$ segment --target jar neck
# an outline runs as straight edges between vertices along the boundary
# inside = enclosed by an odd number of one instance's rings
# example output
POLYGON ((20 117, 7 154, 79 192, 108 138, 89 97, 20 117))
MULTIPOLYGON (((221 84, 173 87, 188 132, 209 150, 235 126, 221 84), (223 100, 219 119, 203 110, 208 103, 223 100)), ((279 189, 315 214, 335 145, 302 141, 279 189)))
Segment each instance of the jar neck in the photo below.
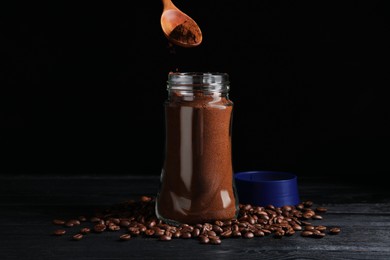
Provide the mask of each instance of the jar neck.
POLYGON ((168 74, 167 89, 170 94, 174 93, 182 95, 209 95, 226 96, 229 91, 230 86, 229 83, 229 77, 227 73, 222 73, 214 72, 210 73, 196 72, 171 72, 168 74))
POLYGON ((210 102, 216 102, 224 100, 229 100, 228 93, 215 92, 203 91, 204 90, 200 91, 196 90, 194 91, 172 90, 167 91, 169 92, 167 100, 168 102, 197 101, 205 103, 210 102))

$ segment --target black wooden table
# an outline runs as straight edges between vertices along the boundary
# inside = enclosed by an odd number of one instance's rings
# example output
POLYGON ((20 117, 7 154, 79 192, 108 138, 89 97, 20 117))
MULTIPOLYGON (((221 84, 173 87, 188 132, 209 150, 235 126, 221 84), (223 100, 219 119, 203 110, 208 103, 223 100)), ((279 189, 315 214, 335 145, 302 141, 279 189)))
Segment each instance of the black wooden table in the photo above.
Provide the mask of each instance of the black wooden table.
POLYGON ((131 199, 138 199, 141 195, 154 196, 157 192, 159 181, 158 176, 115 177, 107 175, 106 177, 81 176, 75 177, 50 177, 6 176, 0 177, 0 260, 15 259, 156 259, 362 259, 390 259, 390 190, 373 186, 351 185, 334 181, 315 179, 298 179, 301 200, 312 200, 316 206, 325 206, 328 210, 316 224, 341 227, 341 233, 337 235, 328 235, 320 239, 302 237, 297 234, 277 240, 271 236, 259 237, 251 239, 226 239, 219 245, 201 245, 194 239, 177 239, 167 242, 162 242, 152 238, 134 238, 129 241, 118 241, 118 232, 105 232, 101 234, 89 234, 81 241, 71 241, 72 228, 63 237, 54 237, 50 234, 57 228, 51 223, 54 218, 71 218, 88 213, 98 208, 104 208, 131 199))

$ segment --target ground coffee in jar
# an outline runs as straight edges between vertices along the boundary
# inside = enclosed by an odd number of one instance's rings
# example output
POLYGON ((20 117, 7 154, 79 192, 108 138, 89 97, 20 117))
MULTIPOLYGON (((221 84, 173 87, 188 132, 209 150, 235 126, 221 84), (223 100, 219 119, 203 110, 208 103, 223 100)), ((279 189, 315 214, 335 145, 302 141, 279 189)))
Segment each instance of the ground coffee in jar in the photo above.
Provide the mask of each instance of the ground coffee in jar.
POLYGON ((189 224, 209 222, 217 220, 229 220, 238 216, 238 199, 235 188, 233 176, 231 144, 233 102, 228 98, 229 86, 229 77, 227 73, 177 72, 171 72, 168 76, 168 97, 165 103, 166 137, 165 152, 165 159, 161 174, 161 183, 156 200, 156 214, 158 218, 168 223, 176 225, 185 223, 189 224))

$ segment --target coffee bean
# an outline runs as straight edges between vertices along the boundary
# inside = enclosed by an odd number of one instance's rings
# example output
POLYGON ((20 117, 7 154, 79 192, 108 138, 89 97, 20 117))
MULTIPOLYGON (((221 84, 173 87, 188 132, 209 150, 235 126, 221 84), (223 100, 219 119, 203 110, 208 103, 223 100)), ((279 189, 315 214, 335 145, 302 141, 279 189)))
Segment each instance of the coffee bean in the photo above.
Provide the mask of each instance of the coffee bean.
POLYGON ((321 231, 315 229, 313 230, 312 231, 313 235, 317 235, 321 234, 321 231))
POLYGON ((124 227, 129 227, 130 223, 130 221, 126 220, 121 220, 119 224, 119 226, 124 227))
POLYGON ((216 232, 212 231, 208 231, 207 234, 209 236, 216 236, 217 235, 216 232))
POLYGON ((327 208, 323 207, 317 207, 316 210, 316 212, 320 213, 324 213, 327 212, 327 208))
POLYGON ((101 219, 97 217, 92 217, 90 220, 90 222, 95 223, 100 222, 101 219))
POLYGON ((233 225, 231 230, 234 231, 239 231, 239 229, 238 225, 234 224, 236 225, 233 225))
POLYGON ((62 229, 58 229, 54 231, 53 234, 53 235, 60 236, 64 235, 66 232, 66 231, 62 229))
POLYGON ((223 230, 220 226, 214 225, 213 227, 213 231, 218 234, 222 233, 223 231, 223 230))
POLYGON ((120 230, 120 226, 118 226, 114 224, 112 225, 111 225, 107 228, 111 231, 119 231, 120 230))
POLYGON ((198 237, 200 234, 200 229, 196 228, 195 228, 192 233, 192 237, 198 237))
POLYGON ((321 238, 325 236, 325 233, 322 232, 318 230, 314 230, 312 231, 313 233, 312 237, 317 238, 321 238))
POLYGON ((155 233, 156 232, 152 229, 148 229, 143 233, 147 236, 153 236, 155 233))
POLYGON ((309 200, 307 201, 306 201, 303 203, 304 207, 308 208, 312 207, 313 203, 313 202, 309 200))
POLYGON ((279 230, 274 233, 274 238, 282 238, 284 236, 285 232, 283 230, 279 230))
POLYGON ((261 229, 262 232, 266 235, 268 235, 272 233, 270 230, 266 229, 261 229))
POLYGON ((82 228, 80 231, 80 233, 85 234, 91 233, 90 232, 90 228, 84 227, 86 228, 82 228))
POLYGON ((146 231, 147 229, 147 227, 143 225, 140 225, 139 228, 140 233, 142 233, 146 231))
POLYGON ((254 236, 255 235, 251 232, 246 232, 243 237, 246 238, 253 238, 254 236))
POLYGON ((244 236, 245 233, 250 231, 249 228, 240 228, 239 232, 240 231, 244 236))
POLYGON ((211 241, 210 240, 207 236, 200 236, 199 238, 199 242, 202 244, 207 244, 211 241))
POLYGON ((232 233, 232 237, 233 237, 237 238, 242 236, 241 232, 237 231, 233 231, 232 233))
POLYGON ((320 220, 324 218, 320 215, 314 215, 310 218, 317 220, 320 220))
POLYGON ((286 229, 285 235, 288 236, 293 236, 291 235, 295 234, 295 230, 291 228, 290 227, 287 231, 286 229))
POLYGON ((326 234, 321 232, 322 233, 318 233, 312 235, 316 238, 322 238, 326 236, 326 234))
POLYGON ((162 241, 170 241, 172 239, 171 236, 165 235, 163 235, 159 237, 159 240, 162 241))
POLYGON ((181 238, 188 239, 186 238, 191 238, 192 237, 190 232, 185 232, 181 234, 181 238))
POLYGON ((94 227, 94 231, 97 233, 101 233, 105 231, 106 227, 106 225, 102 224, 98 223, 100 224, 96 224, 94 227))
POLYGON ((141 196, 140 200, 143 202, 148 202, 152 200, 151 197, 147 196, 141 196))
POLYGON ((119 240, 126 241, 131 239, 131 235, 126 233, 127 234, 124 234, 119 237, 121 239, 119 240))
POLYGON ((155 231, 154 236, 159 237, 165 234, 165 230, 164 229, 156 228, 153 230, 155 231))
POLYGON ((335 235, 340 233, 341 231, 341 229, 337 227, 333 227, 329 229, 329 234, 335 235))
POLYGON ((232 235, 232 231, 231 230, 227 230, 225 231, 220 234, 222 236, 220 237, 226 238, 230 237, 232 235))
POLYGON ((64 226, 69 227, 73 227, 74 225, 74 223, 72 222, 66 221, 68 222, 65 222, 64 226))
POLYGON ((82 216, 79 216, 78 219, 80 222, 84 222, 87 221, 86 217, 82 216))
POLYGON ((252 225, 256 224, 257 222, 258 217, 255 215, 253 217, 249 217, 248 222, 252 225))
POLYGON ((65 223, 65 221, 60 219, 55 219, 52 221, 54 225, 64 225, 65 223))
POLYGON ((317 226, 314 228, 320 231, 324 231, 328 228, 326 226, 320 225, 318 226, 317 226))
POLYGON ((216 238, 212 237, 214 238, 209 238, 209 243, 215 245, 220 245, 221 244, 221 240, 218 238, 216 238))
POLYGON ((265 212, 260 212, 264 214, 259 214, 259 218, 262 220, 267 221, 271 218, 267 215, 269 214, 265 212))
POLYGON ((250 212, 246 212, 242 214, 242 216, 237 220, 240 222, 247 222, 247 221, 249 217, 249 216, 246 214, 250 212))
POLYGON ((301 232, 301 236, 306 237, 312 236, 313 234, 313 232, 311 231, 306 230, 301 232))
POLYGON ((302 225, 302 223, 298 218, 300 217, 294 217, 293 220, 293 222, 294 220, 293 225, 297 224, 295 225, 302 225))
POLYGON ((308 225, 304 227, 304 230, 308 230, 311 231, 315 229, 316 228, 312 225, 308 225))
POLYGON ((265 236, 264 232, 260 230, 257 230, 254 232, 254 236, 257 237, 261 237, 265 236))
POLYGON ((248 204, 244 205, 243 204, 243 209, 246 211, 250 211, 252 209, 252 205, 248 204))
POLYGON ((72 239, 77 241, 82 239, 83 237, 83 235, 79 233, 80 234, 75 234, 72 238, 72 239))
POLYGON ((224 222, 220 221, 221 220, 217 220, 213 223, 216 223, 214 224, 220 227, 224 226, 224 222))
POLYGON ((116 225, 119 225, 120 223, 120 219, 118 218, 111 218, 110 221, 116 225))
POLYGON ((154 227, 156 225, 156 221, 152 220, 154 221, 151 221, 147 223, 147 227, 150 228, 154 227))
POLYGON ((302 229, 302 227, 300 225, 296 224, 291 227, 296 231, 301 231, 302 229))
POLYGON ((183 227, 181 231, 184 232, 189 232, 189 233, 193 232, 194 228, 195 227, 190 226, 187 226, 183 227))
POLYGON ((172 233, 175 233, 177 230, 177 228, 173 226, 170 226, 169 228, 168 226, 166 230, 172 233))
POLYGON ((239 223, 238 224, 239 229, 240 228, 244 228, 248 227, 248 222, 244 221, 239 223))
POLYGON ((68 220, 65 224, 66 226, 67 224, 80 225, 81 224, 79 220, 75 219, 70 219, 72 220, 68 220))

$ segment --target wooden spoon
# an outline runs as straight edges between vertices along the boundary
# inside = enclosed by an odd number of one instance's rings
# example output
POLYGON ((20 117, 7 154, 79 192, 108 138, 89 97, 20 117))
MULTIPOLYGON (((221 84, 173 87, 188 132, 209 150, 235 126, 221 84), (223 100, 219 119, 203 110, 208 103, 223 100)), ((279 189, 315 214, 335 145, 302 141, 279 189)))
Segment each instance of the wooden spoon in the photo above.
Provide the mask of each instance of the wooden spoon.
POLYGON ((162 15, 161 16, 161 24, 164 34, 170 42, 179 46, 184 47, 194 47, 199 45, 202 41, 202 33, 199 27, 195 21, 190 17, 186 14, 180 10, 169 0, 162 0, 163 6, 164 6, 162 15))

